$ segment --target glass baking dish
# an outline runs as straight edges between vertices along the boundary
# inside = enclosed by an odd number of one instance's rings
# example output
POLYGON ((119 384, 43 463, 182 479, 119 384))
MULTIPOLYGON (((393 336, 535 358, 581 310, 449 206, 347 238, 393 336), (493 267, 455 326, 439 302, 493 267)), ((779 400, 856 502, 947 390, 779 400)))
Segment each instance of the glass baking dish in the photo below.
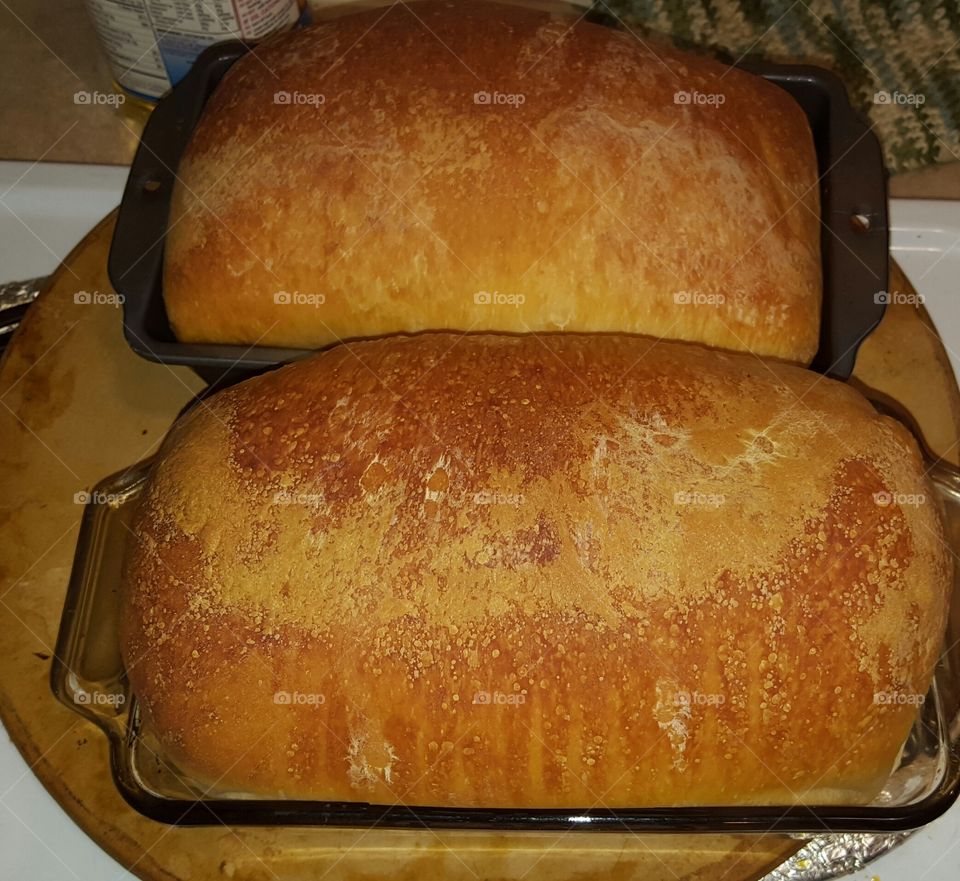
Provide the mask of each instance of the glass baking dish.
MULTIPOLYGON (((119 597, 121 562, 134 504, 145 485, 150 462, 143 462, 104 480, 87 497, 51 673, 53 693, 66 706, 98 725, 109 738, 112 776, 119 791, 131 806, 153 820, 178 825, 320 825, 398 828, 442 828, 543 831, 548 830, 738 833, 775 831, 788 833, 885 832, 917 828, 935 819, 952 805, 960 793, 960 593, 954 588, 944 648, 931 689, 920 708, 898 764, 879 796, 868 805, 659 807, 616 810, 461 809, 297 800, 269 800, 243 793, 214 791, 178 771, 140 717, 135 696, 129 690, 119 652, 119 597)), ((931 477, 943 505, 951 547, 960 548, 960 473, 946 465, 928 463, 931 477)))

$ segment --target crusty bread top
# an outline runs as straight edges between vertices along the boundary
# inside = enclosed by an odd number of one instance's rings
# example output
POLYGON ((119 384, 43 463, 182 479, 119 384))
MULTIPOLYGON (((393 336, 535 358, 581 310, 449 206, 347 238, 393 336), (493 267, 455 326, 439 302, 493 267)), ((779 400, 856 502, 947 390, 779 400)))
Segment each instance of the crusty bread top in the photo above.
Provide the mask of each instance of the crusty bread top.
POLYGON ((212 95, 179 168, 166 246, 164 296, 172 324, 180 340, 317 347, 342 339, 424 330, 542 330, 639 332, 808 363, 817 349, 821 295, 819 200, 816 159, 807 120, 793 98, 772 83, 705 58, 641 41, 634 34, 521 7, 470 1, 401 4, 351 15, 279 37, 236 63, 212 95))
POLYGON ((123 638, 131 683, 153 725, 182 766, 240 790, 426 804, 576 806, 645 804, 868 799, 889 773, 917 707, 875 696, 924 694, 942 637, 950 566, 940 523, 914 442, 899 424, 878 415, 855 390, 803 370, 644 338, 569 335, 507 337, 426 335, 342 346, 223 391, 176 424, 159 457, 136 520, 126 571, 123 638), (324 694, 323 706, 273 706, 277 691, 324 694), (523 695, 523 710, 477 705, 474 694, 523 695), (723 705, 677 705, 679 692, 723 695, 723 705))

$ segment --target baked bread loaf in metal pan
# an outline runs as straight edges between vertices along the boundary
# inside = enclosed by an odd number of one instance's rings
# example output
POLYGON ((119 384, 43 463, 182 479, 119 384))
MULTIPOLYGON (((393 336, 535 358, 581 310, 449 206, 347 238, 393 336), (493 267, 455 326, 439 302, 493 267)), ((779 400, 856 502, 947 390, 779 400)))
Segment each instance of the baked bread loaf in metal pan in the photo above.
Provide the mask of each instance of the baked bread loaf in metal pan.
POLYGON ((425 330, 634 332, 810 363, 819 341, 822 278, 817 160, 807 118, 792 97, 773 83, 703 57, 642 42, 632 33, 517 6, 469 1, 408 3, 349 15, 282 36, 235 62, 211 97, 178 169, 165 248, 164 299, 171 325, 180 341, 313 348, 346 339, 425 330))

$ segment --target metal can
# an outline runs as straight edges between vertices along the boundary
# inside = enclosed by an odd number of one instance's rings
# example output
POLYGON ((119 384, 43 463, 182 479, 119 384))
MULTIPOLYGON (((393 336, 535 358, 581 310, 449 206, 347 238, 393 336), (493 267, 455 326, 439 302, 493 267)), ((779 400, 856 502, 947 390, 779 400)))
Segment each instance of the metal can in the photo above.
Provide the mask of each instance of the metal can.
POLYGON ((87 0, 96 30, 107 55, 117 87, 131 97, 151 105, 184 76, 202 50, 213 43, 236 39, 254 42, 275 33, 292 28, 306 16, 298 0, 87 0))

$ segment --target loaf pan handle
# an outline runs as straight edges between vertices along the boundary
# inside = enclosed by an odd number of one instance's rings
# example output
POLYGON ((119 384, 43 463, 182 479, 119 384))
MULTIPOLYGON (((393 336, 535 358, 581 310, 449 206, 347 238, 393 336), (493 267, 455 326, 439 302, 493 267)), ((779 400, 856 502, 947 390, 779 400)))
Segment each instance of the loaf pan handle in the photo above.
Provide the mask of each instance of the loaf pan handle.
POLYGON ((807 65, 775 64, 751 58, 736 65, 749 73, 760 76, 788 92, 800 106, 810 122, 817 157, 820 186, 821 251, 824 285, 819 347, 811 368, 838 380, 846 380, 851 376, 859 346, 879 323, 884 314, 889 273, 889 244, 885 170, 879 142, 871 129, 851 105, 844 83, 830 71, 807 65))

